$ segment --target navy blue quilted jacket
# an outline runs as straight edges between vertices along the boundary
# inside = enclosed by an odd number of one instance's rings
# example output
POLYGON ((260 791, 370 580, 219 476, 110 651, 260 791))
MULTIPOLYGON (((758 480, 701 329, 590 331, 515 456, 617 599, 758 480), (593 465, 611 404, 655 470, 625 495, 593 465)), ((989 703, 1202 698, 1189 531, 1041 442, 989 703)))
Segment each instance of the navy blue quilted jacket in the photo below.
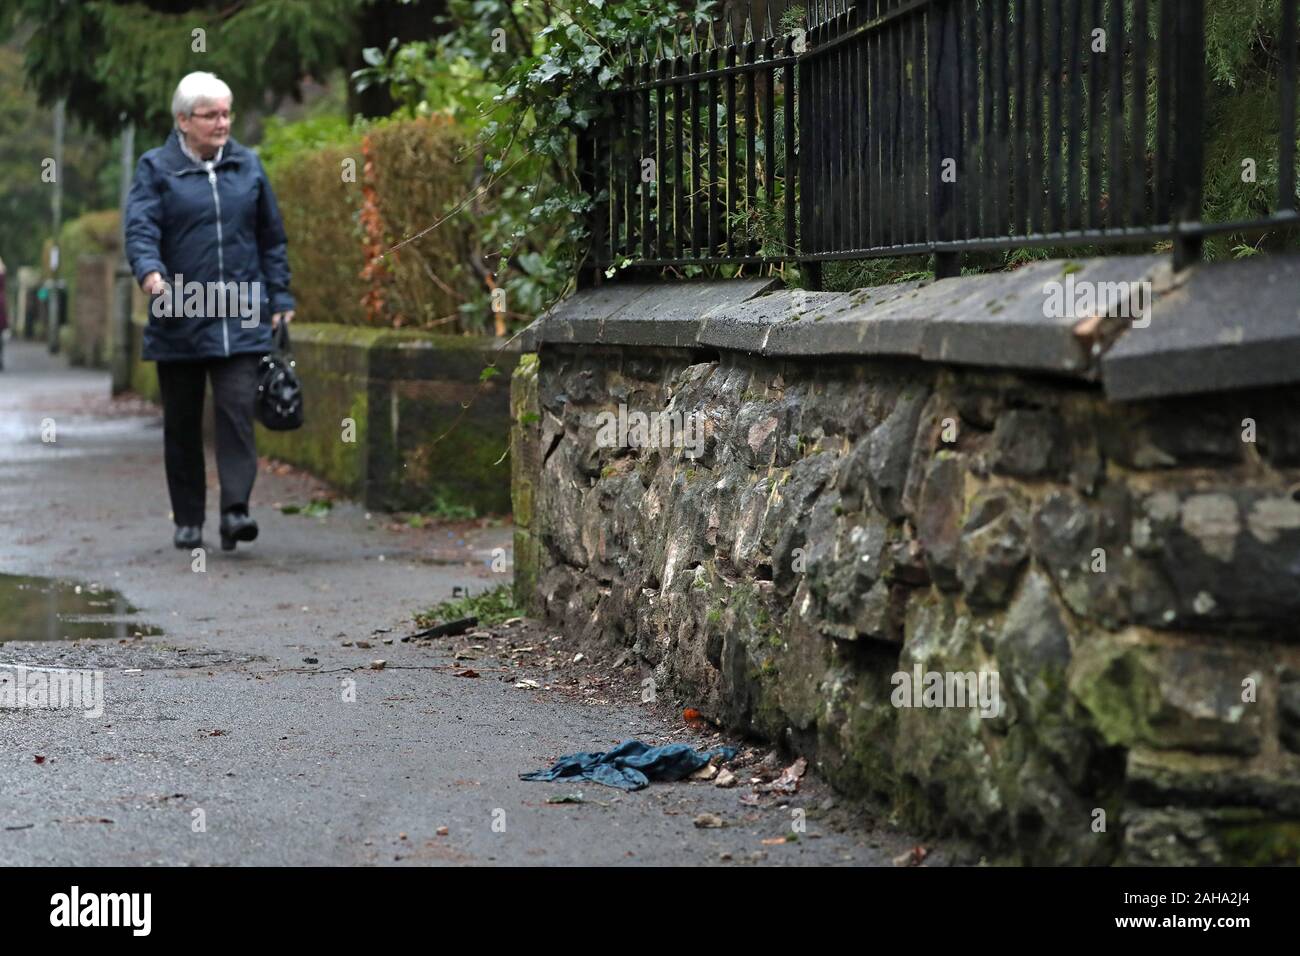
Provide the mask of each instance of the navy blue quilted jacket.
POLYGON ((143 339, 142 358, 157 361, 193 360, 272 351, 271 314, 293 308, 285 229, 269 182, 258 156, 232 139, 226 142, 219 162, 209 171, 184 155, 174 129, 163 146, 147 151, 139 161, 128 199, 125 229, 127 255, 138 284, 154 270, 183 295, 169 297, 169 302, 182 306, 170 316, 159 316, 160 309, 152 307, 143 339), (222 292, 190 297, 187 309, 183 290, 198 282, 205 291, 211 283, 238 283, 247 297, 239 309, 220 305, 222 292), (256 305, 250 296, 258 292, 256 305))

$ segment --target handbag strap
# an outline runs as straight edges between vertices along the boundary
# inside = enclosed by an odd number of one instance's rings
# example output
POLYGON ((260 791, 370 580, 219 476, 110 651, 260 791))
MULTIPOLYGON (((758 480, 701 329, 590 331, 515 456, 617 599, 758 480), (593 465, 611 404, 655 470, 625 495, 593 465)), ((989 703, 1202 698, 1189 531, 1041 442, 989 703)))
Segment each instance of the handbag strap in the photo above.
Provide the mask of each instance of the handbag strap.
POLYGON ((276 349, 281 352, 288 353, 290 349, 289 333, 288 328, 289 323, 282 319, 277 327, 274 344, 276 349))

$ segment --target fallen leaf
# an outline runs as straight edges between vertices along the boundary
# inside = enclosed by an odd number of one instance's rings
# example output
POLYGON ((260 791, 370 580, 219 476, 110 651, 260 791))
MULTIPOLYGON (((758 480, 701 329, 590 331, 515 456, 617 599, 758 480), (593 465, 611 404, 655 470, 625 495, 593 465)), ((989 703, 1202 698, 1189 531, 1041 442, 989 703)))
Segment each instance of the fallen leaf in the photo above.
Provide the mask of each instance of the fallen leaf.
POLYGON ((912 867, 919 866, 925 859, 928 855, 929 851, 925 846, 917 845, 910 850, 894 858, 892 863, 896 866, 905 866, 912 867))
POLYGON ((459 672, 456 672, 454 676, 470 678, 476 678, 480 676, 478 672, 468 668, 459 672))
POLYGON ((718 774, 718 769, 714 764, 709 764, 690 774, 690 779, 706 781, 711 780, 718 774))
POLYGON ((718 773, 713 785, 722 788, 727 788, 734 787, 737 783, 737 777, 731 770, 723 769, 718 773))
POLYGON ((34 755, 34 762, 39 765, 40 764, 44 764, 47 758, 43 755, 34 755))
POLYGON ((792 764, 784 769, 779 778, 770 784, 763 785, 757 789, 766 791, 792 794, 798 791, 799 783, 807 768, 807 761, 801 757, 792 764))
POLYGON ((702 813, 694 818, 694 826, 698 828, 722 828, 725 824, 721 817, 715 814, 709 813, 702 813))
POLYGON ((703 714, 699 711, 697 709, 688 707, 683 710, 683 718, 688 721, 699 720, 703 718, 703 714))

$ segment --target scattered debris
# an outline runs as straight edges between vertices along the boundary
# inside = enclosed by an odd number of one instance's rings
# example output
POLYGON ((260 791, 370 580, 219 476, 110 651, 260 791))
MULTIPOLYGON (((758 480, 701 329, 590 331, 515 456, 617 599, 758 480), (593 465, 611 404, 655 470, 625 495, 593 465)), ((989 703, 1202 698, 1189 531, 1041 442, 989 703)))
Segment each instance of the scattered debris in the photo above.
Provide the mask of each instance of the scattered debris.
POLYGON ((370 649, 373 645, 368 641, 363 641, 359 640, 354 642, 354 646, 360 649, 370 649))
POLYGON ((807 760, 801 756, 792 764, 785 768, 777 780, 769 784, 761 784, 755 789, 764 792, 774 792, 792 794, 798 791, 800 780, 807 770, 807 760))
POLYGON ((735 774, 731 770, 723 769, 717 775, 714 781, 714 785, 720 788, 730 788, 737 785, 738 780, 735 774))
POLYGON ((742 805, 756 807, 760 805, 760 796, 752 791, 744 793, 740 796, 739 801, 742 805))
POLYGON ((373 670, 383 670, 386 666, 386 660, 382 659, 377 659, 370 662, 369 668, 373 670))
POLYGON ((584 655, 580 652, 573 657, 572 663, 578 663, 584 659, 584 655))
POLYGON ((513 685, 515 688, 530 689, 535 689, 540 687, 539 683, 535 680, 529 679, 522 679, 513 685))
POLYGON ((446 622, 403 637, 404 642, 412 640, 445 636, 453 636, 462 634, 478 624, 478 619, 475 615, 446 622))
POLYGON ((913 867, 921 865, 927 856, 929 852, 927 848, 920 845, 916 845, 908 851, 894 858, 893 861, 894 866, 904 866, 913 867))
POLYGON ((788 842, 795 842, 786 836, 782 836, 780 837, 763 839, 759 842, 763 845, 782 845, 788 842))
POLYGON ((34 762, 39 765, 46 763, 46 757, 43 755, 36 754, 38 755, 34 755, 34 762))
POLYGON ((728 760, 735 756, 735 748, 727 746, 711 751, 699 751, 686 744, 674 744, 652 747, 638 740, 626 740, 612 750, 605 752, 581 752, 562 756, 551 768, 519 775, 523 780, 553 780, 565 777, 578 777, 623 790, 638 790, 647 786, 650 780, 667 781, 681 780, 710 763, 716 755, 728 760))
MULTIPOLYGON (((719 772, 718 767, 711 763, 691 775, 690 779, 705 781, 712 780, 719 772)), ((730 771, 722 771, 726 774, 730 771)))
POLYGON ((449 835, 449 827, 445 826, 439 826, 436 831, 436 835, 441 836, 445 836, 449 835))
POLYGON ((467 668, 459 672, 455 672, 454 676, 469 678, 477 678, 481 675, 476 671, 472 669, 467 668))
POLYGON ((583 794, 579 792, 560 795, 554 795, 546 799, 546 803, 551 804, 580 804, 585 802, 583 794))
POLYGON ((309 664, 319 664, 319 659, 315 657, 304 657, 302 662, 309 664))
POLYGON ((694 818, 694 826, 698 828, 720 828, 726 825, 721 817, 716 814, 710 813, 701 813, 694 818))

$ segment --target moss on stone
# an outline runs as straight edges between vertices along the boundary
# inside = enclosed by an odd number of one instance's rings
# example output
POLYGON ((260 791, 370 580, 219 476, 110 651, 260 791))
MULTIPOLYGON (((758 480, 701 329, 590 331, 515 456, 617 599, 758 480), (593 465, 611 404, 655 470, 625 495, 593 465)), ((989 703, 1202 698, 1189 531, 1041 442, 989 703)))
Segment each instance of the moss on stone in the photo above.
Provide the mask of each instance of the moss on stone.
MULTIPOLYGON (((1243 866, 1262 866, 1293 865, 1300 859, 1300 820, 1272 820, 1250 819, 1254 811, 1242 811, 1240 821, 1225 821, 1214 827, 1217 839, 1223 851, 1227 864, 1243 866)), ((1231 814, 1225 814, 1230 820, 1231 814)))

